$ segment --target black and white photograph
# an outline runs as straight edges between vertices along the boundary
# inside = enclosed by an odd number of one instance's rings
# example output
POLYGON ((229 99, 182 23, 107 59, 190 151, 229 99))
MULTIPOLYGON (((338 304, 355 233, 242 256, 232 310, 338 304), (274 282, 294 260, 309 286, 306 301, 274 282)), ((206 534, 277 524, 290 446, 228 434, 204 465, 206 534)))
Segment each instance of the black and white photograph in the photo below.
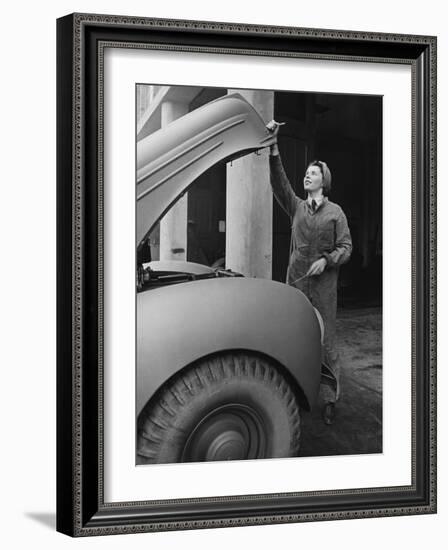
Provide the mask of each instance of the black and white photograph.
POLYGON ((135 88, 136 108, 136 465, 172 463, 367 454, 383 452, 383 371, 382 348, 383 326, 383 100, 382 96, 298 91, 236 89, 140 83, 135 88))
POLYGON ((58 20, 58 109, 58 491, 58 530, 72 536, 101 535, 370 518, 414 514, 432 514, 436 511, 435 458, 435 117, 435 37, 187 21, 75 13, 58 20))
POLYGON ((320 0, 311 4, 283 0, 250 2, 104 0, 6 3, 2 39, 2 315, 2 545, 3 549, 88 550, 270 550, 280 548, 384 550, 398 543, 404 550, 443 549, 448 519, 448 429, 448 400, 443 398, 448 382, 448 288, 448 265, 442 237, 448 234, 443 159, 448 147, 448 39, 445 2, 406 3, 320 0))

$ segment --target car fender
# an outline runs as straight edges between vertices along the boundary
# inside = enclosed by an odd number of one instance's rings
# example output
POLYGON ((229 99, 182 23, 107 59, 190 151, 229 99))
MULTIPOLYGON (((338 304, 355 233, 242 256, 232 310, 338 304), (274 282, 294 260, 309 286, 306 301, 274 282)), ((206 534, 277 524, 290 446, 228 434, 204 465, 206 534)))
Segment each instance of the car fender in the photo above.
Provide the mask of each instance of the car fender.
POLYGON ((144 268, 149 268, 154 271, 167 271, 181 273, 189 273, 195 275, 207 274, 211 274, 215 272, 215 269, 206 265, 193 262, 178 260, 168 260, 162 261, 158 260, 145 263, 143 265, 144 268))
POLYGON ((308 299, 298 290, 285 284, 263 279, 235 278, 219 278, 207 280, 195 281, 151 290, 137 294, 137 415, 160 386, 183 368, 206 356, 231 350, 242 350, 267 356, 286 368, 300 387, 306 402, 304 406, 309 410, 317 396, 320 379, 321 355, 321 331, 315 311, 308 299))

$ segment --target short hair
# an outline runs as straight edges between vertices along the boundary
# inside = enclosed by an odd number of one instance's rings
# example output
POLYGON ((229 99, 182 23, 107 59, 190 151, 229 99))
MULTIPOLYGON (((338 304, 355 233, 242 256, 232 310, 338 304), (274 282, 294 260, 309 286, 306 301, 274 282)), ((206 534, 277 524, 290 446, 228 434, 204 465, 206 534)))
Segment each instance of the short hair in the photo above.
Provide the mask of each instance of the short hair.
POLYGON ((325 162, 318 160, 313 160, 307 167, 313 166, 317 166, 320 168, 323 178, 323 183, 322 192, 324 196, 328 196, 331 190, 331 183, 332 179, 330 170, 325 162))

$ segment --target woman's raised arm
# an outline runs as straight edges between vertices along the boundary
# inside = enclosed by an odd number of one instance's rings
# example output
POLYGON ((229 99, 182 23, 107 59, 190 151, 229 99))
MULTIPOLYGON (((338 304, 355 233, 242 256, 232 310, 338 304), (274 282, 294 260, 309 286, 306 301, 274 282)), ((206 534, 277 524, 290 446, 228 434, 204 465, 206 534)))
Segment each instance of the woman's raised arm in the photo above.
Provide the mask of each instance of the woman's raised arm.
MULTIPOLYGON (((270 155, 269 159, 270 169, 270 181, 274 195, 280 205, 291 218, 294 216, 298 203, 302 200, 295 194, 284 169, 279 152, 277 141, 275 141, 270 147, 270 155)), ((277 136, 281 124, 276 122, 274 119, 266 125, 266 128, 277 136)))

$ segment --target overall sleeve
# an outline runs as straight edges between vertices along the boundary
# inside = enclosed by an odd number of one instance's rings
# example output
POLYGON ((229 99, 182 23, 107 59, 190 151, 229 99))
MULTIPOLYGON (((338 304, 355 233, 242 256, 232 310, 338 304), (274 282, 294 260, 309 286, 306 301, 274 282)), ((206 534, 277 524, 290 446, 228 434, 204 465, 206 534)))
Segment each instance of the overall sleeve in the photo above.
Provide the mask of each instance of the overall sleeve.
POLYGON ((285 172, 281 160, 280 155, 270 155, 269 159, 270 167, 270 181, 275 198, 286 213, 292 218, 294 216, 298 203, 302 200, 296 196, 285 172))
POLYGON ((342 209, 336 221, 335 228, 336 237, 335 240, 335 248, 332 252, 323 254, 327 261, 327 267, 334 267, 339 266, 345 263, 349 260, 352 250, 352 241, 346 217, 342 209))

